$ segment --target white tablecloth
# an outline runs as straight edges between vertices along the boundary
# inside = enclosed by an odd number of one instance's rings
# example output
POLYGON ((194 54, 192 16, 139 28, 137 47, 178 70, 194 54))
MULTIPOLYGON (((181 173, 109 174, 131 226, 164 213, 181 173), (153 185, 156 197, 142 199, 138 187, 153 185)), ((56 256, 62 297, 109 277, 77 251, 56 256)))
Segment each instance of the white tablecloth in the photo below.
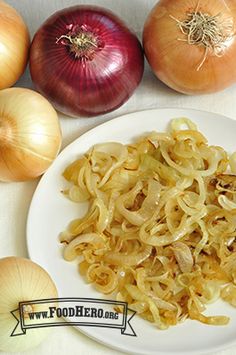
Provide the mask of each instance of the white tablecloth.
MULTIPOLYGON (((75 119, 59 115, 63 134, 63 148, 90 128, 118 116, 139 110, 162 107, 194 108, 223 114, 232 118, 236 118, 236 107, 235 103, 236 93, 236 85, 222 92, 214 94, 201 96, 187 96, 174 92, 157 80, 151 72, 146 62, 145 74, 142 83, 128 102, 119 109, 109 114, 95 118, 75 119)), ((27 214, 31 199, 39 180, 29 182, 21 183, 0 183, 0 257, 13 255, 27 257, 25 231, 27 214)), ((71 327, 59 327, 53 330, 49 338, 37 348, 24 354, 42 355, 47 354, 55 355, 68 354, 91 355, 108 354, 122 354, 110 349, 90 339, 71 327)), ((76 0, 5 0, 11 5, 15 7, 22 15, 28 25, 32 36, 44 20, 56 10, 80 3, 76 0)), ((119 15, 141 36, 143 24, 147 15, 157 0, 83 0, 83 3, 93 3, 109 8, 119 15)), ((28 68, 16 86, 32 87, 28 68)), ((223 351, 214 355, 236 355, 236 346, 235 348, 223 351)))

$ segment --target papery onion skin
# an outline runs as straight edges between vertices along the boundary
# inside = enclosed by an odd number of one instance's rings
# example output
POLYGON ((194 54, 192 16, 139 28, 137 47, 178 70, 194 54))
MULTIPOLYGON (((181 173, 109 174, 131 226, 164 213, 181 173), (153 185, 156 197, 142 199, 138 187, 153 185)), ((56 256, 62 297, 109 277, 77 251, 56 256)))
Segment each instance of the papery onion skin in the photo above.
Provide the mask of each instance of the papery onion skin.
POLYGON ((30 53, 30 69, 32 79, 37 89, 49 99, 58 110, 71 116, 92 116, 110 112, 116 109, 129 99, 140 82, 142 78, 144 67, 144 58, 141 45, 137 38, 118 17, 109 11, 99 7, 93 6, 79 5, 58 11, 47 20, 36 33, 33 40, 30 53), (94 37, 98 42, 93 54, 89 55, 89 59, 84 56, 75 58, 75 53, 71 53, 66 39, 59 40, 61 36, 65 36, 73 26, 81 26, 91 32, 94 37))
POLYGON ((236 69, 235 65, 236 49, 235 27, 236 25, 236 7, 233 1, 210 0, 206 1, 190 0, 177 1, 173 0, 161 0, 156 5, 151 12, 148 17, 145 24, 143 34, 143 43, 145 54, 152 69, 157 77, 171 88, 182 93, 189 94, 201 94, 210 93, 222 90, 233 84, 236 80, 236 69), (220 56, 213 55, 213 53, 209 53, 199 70, 197 70, 204 57, 205 53, 205 48, 200 45, 191 45, 186 41, 186 37, 180 30, 176 21, 171 16, 181 21, 187 19, 187 13, 197 11, 211 15, 221 15, 223 20, 233 19, 233 32, 231 40, 227 42, 224 54, 220 56))
POLYGON ((15 83, 20 77, 23 73, 27 64, 30 44, 30 40, 29 33, 27 27, 22 18, 16 10, 9 5, 3 1, 0 1, 0 89, 7 88, 15 84, 15 83))
POLYGON ((14 87, 6 89, 0 91, 0 181, 26 181, 38 177, 46 171, 58 154, 61 144, 61 133, 60 126, 57 114, 55 110, 47 100, 37 92, 27 89, 14 87))
MULTIPOLYGON (((41 328, 31 329, 21 336, 10 336, 16 326, 17 322, 11 313, 11 311, 17 310, 19 306, 19 302, 24 302, 42 299, 55 298, 58 296, 56 287, 53 281, 47 272, 38 265, 30 260, 18 257, 8 257, 0 259, 0 351, 13 352, 17 352, 24 351, 39 345, 48 334, 52 328, 41 328)), ((33 312, 45 310, 45 306, 38 304, 33 306, 33 312)), ((49 319, 44 319, 45 323, 51 320, 49 319)))

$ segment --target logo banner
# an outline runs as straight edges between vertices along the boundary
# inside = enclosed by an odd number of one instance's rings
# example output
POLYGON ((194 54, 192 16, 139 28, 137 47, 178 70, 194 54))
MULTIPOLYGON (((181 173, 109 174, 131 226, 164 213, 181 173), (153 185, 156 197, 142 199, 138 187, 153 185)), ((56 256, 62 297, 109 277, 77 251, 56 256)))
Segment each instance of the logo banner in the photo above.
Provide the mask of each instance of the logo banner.
POLYGON ((17 322, 16 326, 12 332, 11 336, 17 336, 25 334, 28 329, 36 328, 62 326, 87 326, 111 328, 115 328, 120 329, 122 335, 136 336, 136 334, 130 323, 131 320, 136 313, 128 308, 128 303, 110 300, 86 298, 51 298, 53 299, 34 300, 22 302, 19 303, 19 307, 11 312, 17 322))

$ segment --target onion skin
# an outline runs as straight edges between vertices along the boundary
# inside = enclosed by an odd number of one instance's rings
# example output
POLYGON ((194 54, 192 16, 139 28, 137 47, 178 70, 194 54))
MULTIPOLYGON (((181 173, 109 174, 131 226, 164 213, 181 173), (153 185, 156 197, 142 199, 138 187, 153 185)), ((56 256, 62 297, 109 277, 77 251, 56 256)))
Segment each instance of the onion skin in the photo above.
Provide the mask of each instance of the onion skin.
MULTIPOLYGON (((42 267, 28 259, 13 256, 0 259, 0 332, 0 351, 11 352, 20 352, 38 346, 50 332, 51 327, 30 329, 25 332, 27 333, 20 336, 11 336, 12 333, 17 323, 11 312, 19 308, 19 302, 24 302, 58 297, 56 286, 50 276, 42 267)), ((38 303, 34 305, 32 311, 36 312, 45 311, 45 306, 38 303)), ((50 321, 50 319, 44 319, 45 323, 50 321)))
POLYGON ((94 6, 78 5, 57 12, 48 19, 35 34, 30 51, 30 68, 31 76, 37 90, 47 97, 58 110, 70 116, 92 116, 107 113, 116 109, 127 101, 141 81, 144 68, 144 58, 141 45, 137 38, 117 16, 102 8, 94 6), (88 26, 91 30, 101 41, 102 45, 101 49, 96 51, 91 60, 77 58, 69 51, 68 46, 56 41, 62 36, 68 33, 69 26, 88 26))
POLYGON ((236 39, 234 34, 232 39, 228 44, 224 54, 220 57, 213 55, 208 55, 201 68, 197 69, 205 54, 205 48, 195 45, 191 45, 186 42, 177 40, 184 37, 176 22, 170 15, 181 21, 185 20, 187 12, 194 12, 199 2, 199 11, 212 15, 222 14, 223 19, 232 18, 235 25, 236 22, 236 5, 234 1, 208 0, 204 0, 200 1, 196 0, 184 0, 180 1, 170 0, 160 0, 153 9, 146 20, 143 33, 143 43, 145 54, 150 65, 156 76, 163 82, 175 90, 187 94, 203 94, 216 92, 222 90, 231 85, 236 81, 236 68, 235 64, 236 52, 236 39))
POLYGON ((14 87, 0 91, 0 181, 26 181, 37 177, 43 174, 48 168, 56 157, 61 147, 61 132, 57 113, 51 104, 42 96, 37 92, 27 89, 14 87))
POLYGON ((13 7, 0 0, 0 89, 11 87, 20 77, 23 73, 25 69, 28 59, 30 43, 30 39, 29 34, 27 27, 22 18, 13 7))

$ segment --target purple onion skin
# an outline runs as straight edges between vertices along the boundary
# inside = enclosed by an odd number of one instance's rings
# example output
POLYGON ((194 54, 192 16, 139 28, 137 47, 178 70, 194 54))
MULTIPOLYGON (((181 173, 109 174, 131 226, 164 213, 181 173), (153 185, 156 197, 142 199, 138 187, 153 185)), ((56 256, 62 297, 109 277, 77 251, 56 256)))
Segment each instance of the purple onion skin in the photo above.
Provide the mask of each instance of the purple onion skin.
POLYGON ((57 110, 71 116, 93 116, 107 113, 116 109, 127 101, 139 84, 143 76, 144 64, 144 57, 142 47, 136 35, 128 29, 126 24, 111 12, 96 6, 79 5, 58 11, 47 20, 39 29, 34 36, 30 52, 30 68, 31 76, 37 90, 43 94, 54 106, 57 110), (82 26, 91 29, 91 31, 99 41, 100 47, 87 59, 76 57, 69 48, 67 40, 57 41, 61 36, 66 35, 72 26, 82 26))

